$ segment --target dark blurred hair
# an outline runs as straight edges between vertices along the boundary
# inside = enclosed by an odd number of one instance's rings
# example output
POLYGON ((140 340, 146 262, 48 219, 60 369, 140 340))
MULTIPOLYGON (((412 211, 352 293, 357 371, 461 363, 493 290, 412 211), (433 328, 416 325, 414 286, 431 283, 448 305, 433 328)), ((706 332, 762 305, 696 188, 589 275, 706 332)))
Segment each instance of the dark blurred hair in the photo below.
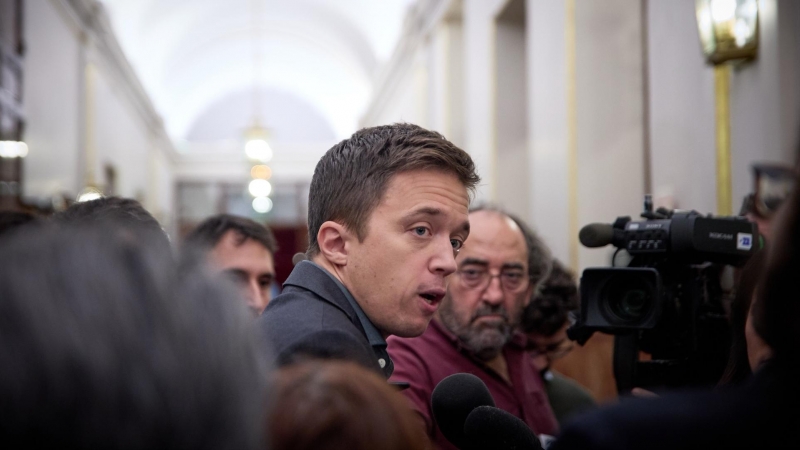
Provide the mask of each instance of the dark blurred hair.
POLYGON ((765 271, 757 289, 755 302, 752 306, 752 323, 755 330, 773 350, 775 360, 788 364, 800 373, 800 304, 797 297, 800 290, 800 183, 796 183, 790 195, 784 202, 776 218, 772 241, 768 245, 765 271))
POLYGON ((0 235, 3 235, 10 231, 18 229, 25 225, 29 225, 36 222, 37 218, 32 214, 24 212, 10 211, 0 211, 0 235))
POLYGON ((370 450, 379 448, 383 450, 410 450, 427 448, 429 444, 422 421, 412 409, 406 399, 380 376, 351 362, 323 361, 318 360, 289 366, 279 370, 275 379, 275 402, 269 422, 269 430, 274 450, 370 450))
POLYGON ((580 306, 580 295, 574 273, 559 261, 553 258, 552 263, 552 270, 549 276, 542 284, 538 293, 534 293, 532 300, 523 312, 521 324, 523 331, 527 333, 533 332, 547 336, 553 335, 567 323, 570 312, 578 310, 580 306))
POLYGON ((144 234, 152 235, 144 239, 159 239, 163 245, 169 245, 169 238, 159 223, 137 200, 119 197, 105 197, 99 199, 83 202, 74 203, 65 210, 54 215, 51 220, 60 225, 66 225, 83 226, 93 224, 103 224, 135 232, 140 235, 144 234))
POLYGON ((0 244, 0 374, 0 442, 11 448, 196 448, 263 449, 267 373, 251 331, 252 322, 244 306, 227 300, 236 292, 213 282, 197 269, 178 270, 169 252, 163 252, 161 241, 141 240, 147 234, 121 233, 114 227, 85 224, 56 226, 49 224, 20 234, 0 244))
POLYGON ((220 214, 208 218, 196 227, 184 240, 184 246, 188 246, 203 252, 207 252, 214 248, 228 231, 235 231, 239 239, 236 243, 240 245, 249 238, 258 242, 274 255, 277 249, 275 238, 269 228, 250 219, 243 217, 227 214, 220 214))
POLYGON ((537 292, 541 284, 549 275, 552 268, 552 258, 550 250, 538 234, 533 231, 524 221, 517 216, 508 212, 501 207, 493 204, 485 203, 470 208, 470 213, 481 211, 485 211, 494 212, 507 217, 513 221, 520 229, 524 237, 528 253, 528 272, 531 283, 536 287, 537 292))
POLYGON ((392 177, 400 173, 415 170, 436 170, 455 175, 470 192, 480 180, 469 155, 436 132, 427 130, 416 125, 401 123, 361 129, 326 152, 316 166, 310 187, 308 210, 309 243, 308 256, 313 258, 319 251, 317 235, 321 225, 327 221, 337 221, 356 233, 360 241, 366 237, 366 226, 370 215, 380 202, 392 177))
POLYGON ((745 330, 746 323, 754 295, 762 274, 766 252, 762 250, 754 254, 740 272, 735 294, 731 307, 730 319, 731 327, 731 347, 727 365, 720 381, 719 385, 737 384, 749 378, 752 374, 748 357, 745 330))

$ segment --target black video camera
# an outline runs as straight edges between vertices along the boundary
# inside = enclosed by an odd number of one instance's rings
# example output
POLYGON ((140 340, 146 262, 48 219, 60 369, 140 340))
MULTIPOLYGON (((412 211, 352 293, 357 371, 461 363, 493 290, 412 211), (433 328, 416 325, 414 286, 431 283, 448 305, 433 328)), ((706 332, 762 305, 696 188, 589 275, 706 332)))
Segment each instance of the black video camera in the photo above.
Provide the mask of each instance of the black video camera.
POLYGON ((615 335, 614 369, 618 390, 625 393, 634 387, 656 387, 712 384, 719 379, 726 363, 730 345, 730 329, 723 305, 720 275, 723 265, 742 266, 761 245, 756 226, 744 218, 704 216, 696 212, 669 211, 662 208, 653 212, 650 197, 646 196, 642 221, 632 221, 630 217, 620 217, 612 224, 589 224, 580 231, 579 239, 584 246, 594 248, 611 244, 618 248, 611 266, 619 252, 625 251, 631 258, 626 267, 588 268, 583 272, 581 280, 581 313, 579 321, 569 330, 570 337, 582 344, 596 331, 615 335), (639 361, 639 350, 649 353, 652 359, 648 361, 639 361))

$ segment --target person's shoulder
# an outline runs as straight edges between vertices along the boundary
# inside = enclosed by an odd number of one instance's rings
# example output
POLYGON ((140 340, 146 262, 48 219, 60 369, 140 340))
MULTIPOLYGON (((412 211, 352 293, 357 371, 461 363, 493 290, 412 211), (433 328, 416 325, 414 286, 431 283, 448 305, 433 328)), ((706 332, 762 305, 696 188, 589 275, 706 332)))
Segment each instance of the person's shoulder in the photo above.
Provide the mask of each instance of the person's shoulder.
POLYGON ((269 302, 265 310, 259 318, 259 322, 265 326, 274 327, 297 326, 297 322, 307 325, 316 322, 315 318, 321 316, 322 312, 325 308, 325 302, 312 292, 303 290, 294 289, 285 291, 277 296, 269 302))
POLYGON ((370 355, 371 348, 365 336, 344 312, 311 291, 300 289, 288 289, 270 302, 264 312, 258 319, 257 326, 274 351, 280 365, 289 361, 297 355, 311 355, 322 358, 334 358, 363 360, 365 355, 370 355))
POLYGON ((444 351, 450 350, 441 348, 441 344, 434 335, 434 331, 431 324, 425 331, 422 335, 415 337, 407 337, 391 336, 387 338, 387 350, 395 363, 395 369, 402 365, 414 364, 427 366, 432 364, 435 365, 437 361, 432 355, 440 354, 444 351))
POLYGON ((313 292, 301 289, 290 289, 274 298, 269 304, 258 320, 258 327, 278 341, 293 340, 295 336, 302 336, 319 331, 330 330, 337 330, 357 338, 362 334, 346 313, 339 308, 313 292))
POLYGON ((440 336, 438 336, 433 322, 432 321, 421 335, 414 337, 409 337, 391 336, 387 339, 388 349, 398 349, 409 350, 417 352, 421 350, 429 349, 438 346, 442 340, 440 336))
POLYGON ((430 324, 425 332, 421 336, 408 338, 391 336, 387 339, 387 350, 394 363, 394 373, 393 378, 404 381, 414 380, 414 384, 418 386, 426 385, 430 390, 443 377, 453 373, 457 368, 452 362, 452 353, 456 352, 455 347, 451 345, 433 330, 434 325, 430 324))
POLYGON ((277 364, 281 366, 295 363, 308 359, 335 359, 353 361, 367 368, 374 369, 378 367, 372 349, 364 338, 347 329, 325 328, 308 332, 285 344, 282 348, 277 351, 277 364))
POLYGON ((587 389, 572 379, 554 371, 552 371, 553 378, 546 383, 548 392, 562 393, 569 396, 574 399, 593 404, 597 404, 593 396, 587 389))
POLYGON ((605 407, 577 416, 566 424, 560 437, 553 446, 552 450, 577 449, 624 449, 647 448, 651 450, 703 446, 707 444, 709 448, 740 448, 736 443, 749 442, 757 437, 754 426, 762 421, 753 410, 748 408, 749 402, 740 395, 715 391, 696 391, 670 394, 658 398, 628 398, 615 405, 605 407))

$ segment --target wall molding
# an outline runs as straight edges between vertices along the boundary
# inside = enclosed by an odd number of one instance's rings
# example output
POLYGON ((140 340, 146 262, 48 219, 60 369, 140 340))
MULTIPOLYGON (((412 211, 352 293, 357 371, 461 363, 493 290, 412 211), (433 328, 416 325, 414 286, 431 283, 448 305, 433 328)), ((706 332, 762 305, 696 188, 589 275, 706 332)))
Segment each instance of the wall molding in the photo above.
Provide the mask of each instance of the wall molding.
POLYGON ((88 58, 85 62, 94 62, 104 69, 103 73, 109 76, 111 82, 124 94, 132 108, 150 133, 155 145, 173 165, 179 161, 179 154, 166 131, 163 120, 156 110, 150 98, 130 64, 114 34, 109 18, 102 4, 95 0, 50 0, 63 15, 74 32, 88 58))
POLYGON ((374 124, 380 114, 391 102, 394 94, 401 81, 414 66, 418 51, 435 27, 459 4, 461 0, 420 0, 409 9, 404 20, 400 38, 389 60, 383 66, 373 82, 373 98, 359 121, 360 127, 369 124, 374 124))

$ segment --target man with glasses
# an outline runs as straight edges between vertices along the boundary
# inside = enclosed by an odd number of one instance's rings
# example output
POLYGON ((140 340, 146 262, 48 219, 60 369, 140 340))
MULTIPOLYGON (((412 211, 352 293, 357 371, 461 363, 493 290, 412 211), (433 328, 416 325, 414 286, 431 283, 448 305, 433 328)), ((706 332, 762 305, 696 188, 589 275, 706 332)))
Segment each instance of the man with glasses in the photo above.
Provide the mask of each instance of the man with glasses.
POLYGON ((410 382, 410 387, 404 391, 422 417, 433 442, 441 449, 455 448, 439 431, 433 419, 431 408, 431 394, 436 385, 444 378, 455 373, 467 372, 477 376, 488 386, 497 406, 522 419, 538 434, 556 435, 558 425, 548 402, 541 378, 526 349, 527 338, 517 331, 522 313, 538 283, 550 272, 551 256, 545 245, 523 222, 513 216, 494 208, 480 208, 469 213, 471 232, 456 258, 457 272, 449 277, 446 296, 426 332, 418 338, 388 338, 388 350, 395 364, 395 370, 391 380, 410 382))
POLYGON ((580 296, 574 274, 557 260, 553 260, 552 271, 523 313, 521 327, 528 338, 528 349, 534 365, 542 376, 550 404, 559 423, 563 424, 569 417, 594 407, 596 402, 588 391, 574 381, 552 370, 552 363, 566 356, 573 348, 574 344, 567 335, 567 330, 575 320, 570 315, 580 307, 580 296))

